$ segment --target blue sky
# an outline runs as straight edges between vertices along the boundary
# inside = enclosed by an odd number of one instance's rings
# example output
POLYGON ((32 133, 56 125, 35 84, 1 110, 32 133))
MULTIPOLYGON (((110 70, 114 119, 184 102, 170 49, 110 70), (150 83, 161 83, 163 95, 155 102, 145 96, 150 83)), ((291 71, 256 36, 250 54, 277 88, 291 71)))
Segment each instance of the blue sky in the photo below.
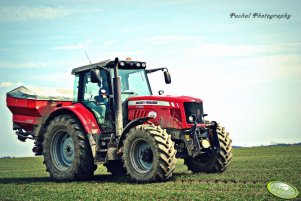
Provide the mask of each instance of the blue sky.
POLYGON ((86 51, 93 62, 119 57, 124 59, 129 56, 136 60, 146 61, 149 68, 168 67, 172 77, 172 85, 165 85, 161 73, 153 74, 151 78, 154 94, 161 88, 168 94, 196 96, 204 100, 205 112, 209 114, 208 118, 223 123, 230 132, 235 145, 251 146, 279 142, 295 143, 301 141, 301 106, 301 38, 301 5, 300 1, 195 1, 80 1, 15 1, 1 0, 0 5, 0 106, 1 131, 0 155, 31 156, 32 142, 22 143, 17 140, 12 129, 11 115, 5 104, 5 93, 22 84, 27 85, 60 88, 73 88, 73 78, 70 73, 72 68, 87 64, 86 51), (291 15, 290 19, 243 18, 229 18, 232 12, 239 14, 259 13, 264 14, 291 15))

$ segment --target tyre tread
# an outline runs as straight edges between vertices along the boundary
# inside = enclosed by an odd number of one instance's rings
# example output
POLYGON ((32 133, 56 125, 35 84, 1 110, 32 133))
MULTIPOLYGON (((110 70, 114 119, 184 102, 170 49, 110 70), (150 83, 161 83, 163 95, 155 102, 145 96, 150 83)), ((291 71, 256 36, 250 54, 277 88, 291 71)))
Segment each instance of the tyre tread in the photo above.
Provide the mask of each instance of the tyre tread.
POLYGON ((123 158, 124 162, 124 166, 127 171, 127 175, 134 181, 143 183, 144 182, 154 182, 166 180, 171 177, 175 169, 176 159, 175 155, 176 151, 174 147, 174 143, 164 129, 159 126, 155 126, 150 124, 148 125, 143 125, 137 126, 131 129, 124 143, 124 156, 123 158), (141 177, 140 175, 135 173, 131 168, 126 165, 130 164, 128 148, 130 142, 127 142, 127 139, 129 139, 141 131, 146 135, 149 135, 154 141, 156 145, 154 148, 156 149, 158 158, 155 159, 158 160, 158 165, 155 172, 148 178, 141 177))
POLYGON ((97 166, 95 165, 90 146, 89 146, 84 130, 78 121, 73 116, 69 115, 61 115, 54 118, 50 123, 45 134, 44 140, 43 145, 44 143, 44 160, 43 162, 46 166, 46 171, 50 173, 50 177, 55 180, 58 181, 84 180, 86 180, 92 177, 97 166), (65 126, 66 129, 70 131, 69 135, 75 135, 73 139, 74 139, 74 147, 78 149, 79 151, 78 157, 75 156, 72 166, 67 171, 60 171, 55 168, 51 159, 50 148, 50 144, 53 133, 56 126, 65 126))
POLYGON ((189 157, 184 159, 184 164, 187 165, 188 169, 194 173, 198 173, 203 172, 209 173, 224 172, 227 168, 231 162, 232 156, 232 147, 231 145, 232 141, 230 138, 229 132, 226 132, 225 127, 224 127, 219 124, 218 123, 217 131, 218 137, 220 144, 220 151, 217 156, 217 157, 210 161, 205 163, 198 162, 197 159, 196 159, 189 157))

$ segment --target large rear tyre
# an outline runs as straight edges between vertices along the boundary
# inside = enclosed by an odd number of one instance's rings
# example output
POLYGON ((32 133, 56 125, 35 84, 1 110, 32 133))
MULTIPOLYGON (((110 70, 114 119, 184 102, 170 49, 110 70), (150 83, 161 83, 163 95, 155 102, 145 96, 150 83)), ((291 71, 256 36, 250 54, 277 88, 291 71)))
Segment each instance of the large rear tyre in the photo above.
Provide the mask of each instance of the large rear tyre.
POLYGON ((61 115, 54 118, 50 123, 45 134, 44 139, 44 149, 43 147, 44 155, 44 162, 46 166, 46 171, 50 172, 50 177, 58 181, 85 180, 91 178, 97 166, 95 165, 90 146, 86 137, 85 132, 80 124, 75 118, 69 115, 61 115))
POLYGON ((211 173, 224 172, 227 168, 229 165, 232 158, 232 147, 231 145, 232 141, 229 136, 229 133, 225 131, 225 127, 223 127, 218 124, 217 131, 217 133, 220 145, 220 151, 217 155, 217 157, 215 157, 209 153, 201 154, 203 155, 194 158, 190 157, 184 159, 184 164, 186 164, 188 168, 188 170, 190 170, 194 173, 198 173, 202 172, 211 173))
POLYGON ((131 129, 125 141, 124 146, 124 152, 123 157, 126 170, 131 179, 137 182, 149 182, 162 181, 167 179, 171 177, 173 172, 175 169, 176 158, 175 157, 176 152, 174 148, 174 144, 171 139, 169 135, 162 129, 158 126, 150 125, 141 125, 131 129))

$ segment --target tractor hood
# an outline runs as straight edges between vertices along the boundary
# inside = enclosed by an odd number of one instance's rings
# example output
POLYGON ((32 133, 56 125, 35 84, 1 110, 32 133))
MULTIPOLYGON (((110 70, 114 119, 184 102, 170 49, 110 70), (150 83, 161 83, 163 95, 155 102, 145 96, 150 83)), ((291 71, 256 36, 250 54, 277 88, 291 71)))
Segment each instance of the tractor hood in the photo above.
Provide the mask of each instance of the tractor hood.
POLYGON ((168 106, 174 106, 172 105, 176 103, 193 102, 199 103, 203 102, 201 99, 195 98, 188 96, 175 96, 167 95, 165 96, 137 96, 128 98, 129 104, 130 105, 149 105, 168 106))
POLYGON ((137 119, 143 117, 154 117, 150 121, 156 125, 159 125, 163 128, 167 128, 186 129, 191 128, 192 124, 188 121, 188 117, 193 114, 197 116, 197 123, 202 123, 203 108, 201 99, 191 97, 187 96, 170 96, 137 96, 128 98, 128 120, 132 120, 137 119))

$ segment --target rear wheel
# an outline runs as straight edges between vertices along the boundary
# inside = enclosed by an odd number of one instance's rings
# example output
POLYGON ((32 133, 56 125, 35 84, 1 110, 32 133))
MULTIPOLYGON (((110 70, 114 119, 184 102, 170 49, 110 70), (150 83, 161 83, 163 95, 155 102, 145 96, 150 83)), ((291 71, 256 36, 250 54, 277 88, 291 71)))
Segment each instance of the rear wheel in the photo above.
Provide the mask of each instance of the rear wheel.
POLYGON ((85 132, 75 118, 71 116, 67 115, 61 115, 54 118, 50 123, 45 134, 44 139, 44 162, 46 166, 47 170, 50 174, 51 178, 59 181, 78 180, 84 180, 89 178, 93 176, 94 171, 97 166, 95 165, 90 146, 86 138, 85 132))
POLYGON ((188 169, 192 171, 194 173, 205 172, 209 173, 224 172, 227 168, 229 165, 232 158, 232 147, 231 145, 232 141, 229 136, 229 133, 225 131, 225 127, 218 125, 217 130, 218 137, 220 145, 220 151, 217 155, 217 157, 213 156, 213 154, 207 153, 203 154, 200 156, 194 158, 190 157, 184 159, 184 163, 187 165, 188 169))
POLYGON ((147 182, 160 181, 165 180, 172 176, 172 174, 175 168, 176 159, 175 156, 176 152, 174 148, 174 144, 171 140, 170 136, 166 132, 166 131, 158 127, 151 125, 142 125, 132 128, 125 140, 124 147, 124 153, 123 157, 125 166, 128 174, 132 180, 139 182, 147 182))

